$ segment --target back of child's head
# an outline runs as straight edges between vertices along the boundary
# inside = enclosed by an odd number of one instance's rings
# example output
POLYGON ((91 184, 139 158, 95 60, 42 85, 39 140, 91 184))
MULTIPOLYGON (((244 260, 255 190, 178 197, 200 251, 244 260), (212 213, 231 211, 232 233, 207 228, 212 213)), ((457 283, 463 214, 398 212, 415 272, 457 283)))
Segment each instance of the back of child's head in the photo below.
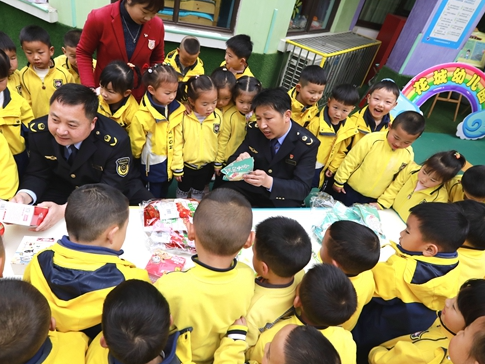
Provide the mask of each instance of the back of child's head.
POLYGON ((291 98, 283 88, 279 87, 280 88, 265 89, 256 95, 253 100, 252 105, 253 110, 261 106, 267 106, 272 108, 283 116, 286 111, 291 110, 291 98))
POLYGON ((243 195, 231 189, 222 188, 218 188, 206 195, 199 204, 194 214, 193 221, 196 238, 206 251, 214 255, 227 257, 236 254, 245 244, 251 232, 252 224, 252 214, 251 205, 243 195))
POLYGON ((465 326, 469 325, 477 318, 485 315, 485 279, 470 279, 462 285, 457 296, 457 302, 458 308, 465 321, 465 326))
POLYGON ((187 82, 180 82, 180 86, 177 95, 177 100, 182 101, 192 100, 193 101, 197 100, 202 92, 209 91, 216 89, 214 83, 210 77, 205 75, 191 77, 187 82))
POLYGON ((300 76, 299 83, 302 87, 306 86, 309 83, 320 85, 326 85, 327 81, 327 73, 323 69, 323 68, 317 65, 309 65, 303 69, 300 76))
POLYGON ((105 230, 114 225, 121 227, 125 224, 128 219, 129 213, 129 206, 128 199, 117 188, 104 184, 86 184, 74 190, 68 198, 65 216, 66 227, 71 240, 78 242, 91 242, 96 240, 105 230))
POLYGON ((312 326, 335 326, 340 325, 347 321, 356 311, 357 303, 356 292, 348 277, 344 274, 342 270, 330 264, 318 264, 309 270, 303 277, 298 291, 302 312, 312 326))
POLYGON ((81 35, 82 31, 78 29, 72 29, 68 31, 64 34, 63 41, 65 47, 69 47, 76 48, 80 40, 81 35))
POLYGON ((359 100, 359 95, 358 91, 356 87, 350 84, 343 84, 333 87, 330 98, 336 101, 341 103, 346 106, 355 106, 359 100))
POLYGON ((106 89, 111 82, 111 88, 116 92, 123 95, 127 90, 133 90, 135 87, 134 81, 136 72, 138 81, 141 77, 140 71, 137 66, 133 65, 129 65, 123 61, 117 60, 109 63, 102 71, 100 77, 100 85, 106 89))
POLYGON ((285 364, 298 364, 302 363, 309 364, 341 364, 340 356, 332 344, 319 330, 312 326, 297 326, 288 335, 284 349, 285 357, 285 364))
POLYGON ((159 87, 164 83, 178 83, 178 77, 177 73, 171 65, 167 64, 156 64, 153 66, 147 68, 143 74, 142 81, 145 87, 152 86, 155 90, 159 87))
POLYGON ((419 229, 424 242, 436 244, 439 248, 439 252, 446 253, 455 252, 464 242, 468 233, 469 228, 469 224, 466 217, 458 206, 454 204, 433 202, 419 204, 410 209, 410 213, 419 221, 419 229))
POLYGON ((51 320, 51 313, 49 305, 45 297, 33 286, 29 283, 21 280, 4 278, 0 280, 0 363, 17 364, 21 364, 25 363, 33 357, 39 350, 46 340, 49 331, 51 320))
POLYGON ((6 53, 1 49, 0 50, 0 79, 4 79, 8 77, 9 73, 10 65, 10 60, 6 53))
POLYGON ((199 54, 200 50, 200 45, 199 40, 195 37, 191 36, 187 36, 182 39, 182 40, 180 44, 180 48, 185 50, 189 55, 194 55, 199 54))
POLYGON ((387 79, 378 82, 374 84, 369 88, 368 93, 369 95, 373 93, 373 92, 377 90, 384 89, 387 91, 392 93, 396 98, 396 100, 399 98, 400 94, 400 90, 398 86, 394 81, 387 79))
POLYGON ((465 193, 469 199, 477 199, 483 202, 485 198, 485 165, 477 165, 471 167, 465 171, 462 177, 462 186, 465 193))
POLYGON ((214 70, 210 76, 214 84, 218 91, 219 90, 225 88, 227 88, 232 91, 236 83, 236 79, 233 73, 229 71, 226 67, 219 67, 214 70))
POLYGON ((424 132, 425 126, 425 121, 424 116, 414 111, 405 111, 396 116, 392 123, 392 129, 397 129, 395 128, 401 127, 407 134, 420 136, 424 132))
POLYGON ((250 36, 244 34, 240 34, 232 37, 226 41, 226 46, 239 58, 244 58, 247 62, 252 53, 253 45, 250 36))
POLYGON ((254 91, 256 94, 262 91, 262 86, 260 82, 257 78, 249 76, 243 76, 238 79, 237 79, 232 93, 233 95, 233 99, 235 99, 243 92, 253 93, 254 91))
POLYGON ((466 239, 467 244, 473 247, 478 249, 485 250, 485 204, 472 200, 466 200, 460 201, 454 203, 461 208, 469 223, 469 230, 466 239))
POLYGON ((144 281, 132 279, 124 281, 107 294, 103 307, 102 322, 103 335, 111 355, 124 364, 146 364, 158 356, 165 347, 169 335, 170 323, 170 313, 169 304, 161 293, 151 284, 144 281))
POLYGON ((425 170, 428 174, 434 173, 436 177, 440 177, 443 183, 444 183, 450 180, 465 166, 466 160, 464 156, 455 150, 449 150, 451 151, 441 152, 437 153, 428 158, 422 165, 425 170))
POLYGON ((52 46, 51 42, 50 37, 47 31, 41 27, 36 25, 28 25, 21 29, 19 36, 21 46, 25 42, 33 42, 38 41, 50 47, 52 46))
POLYGON ((256 226, 255 241, 255 248, 257 260, 264 261, 274 274, 280 277, 288 278, 293 276, 307 265, 311 258, 311 240, 305 230, 297 221, 290 218, 278 216, 279 217, 271 217, 263 221, 256 226))
POLYGON ((376 234, 368 227, 351 221, 342 220, 334 222, 328 229, 328 237, 325 243, 328 254, 342 269, 346 274, 357 275, 365 271, 372 269, 378 262, 380 255, 380 241, 376 234))
POLYGON ((67 83, 56 90, 53 94, 50 99, 50 105, 57 101, 59 104, 71 106, 83 105, 84 109, 85 115, 88 119, 93 120, 97 113, 98 108, 99 104, 99 100, 95 93, 89 88, 83 85, 78 84, 74 83, 67 83))
POLYGON ((16 53, 16 47, 11 38, 5 33, 1 31, 0 32, 0 50, 7 51, 15 51, 16 53))

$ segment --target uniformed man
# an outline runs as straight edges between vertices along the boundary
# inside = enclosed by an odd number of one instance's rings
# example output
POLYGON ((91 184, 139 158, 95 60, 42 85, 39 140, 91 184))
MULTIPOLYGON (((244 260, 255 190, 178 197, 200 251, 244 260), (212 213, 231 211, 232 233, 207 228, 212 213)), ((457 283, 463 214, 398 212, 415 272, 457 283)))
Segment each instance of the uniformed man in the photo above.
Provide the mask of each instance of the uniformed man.
POLYGON ((41 225, 35 229, 40 232, 53 225, 63 217, 67 198, 76 187, 91 183, 105 183, 121 190, 129 199, 131 204, 136 204, 153 197, 142 184, 134 167, 129 138, 124 130, 115 122, 97 113, 98 105, 98 98, 88 87, 71 83, 63 86, 55 91, 50 101, 50 114, 30 122, 29 130, 30 161, 18 192, 11 201, 26 204, 39 203, 40 206, 49 208, 49 212, 41 225))
POLYGON ((223 187, 232 188, 242 193, 254 207, 300 207, 304 205, 304 200, 310 192, 319 142, 311 133, 291 120, 291 99, 282 88, 264 90, 253 99, 252 105, 257 121, 248 124, 246 137, 234 154, 229 158, 228 162, 254 157, 254 171, 245 175, 243 181, 225 183, 223 187))

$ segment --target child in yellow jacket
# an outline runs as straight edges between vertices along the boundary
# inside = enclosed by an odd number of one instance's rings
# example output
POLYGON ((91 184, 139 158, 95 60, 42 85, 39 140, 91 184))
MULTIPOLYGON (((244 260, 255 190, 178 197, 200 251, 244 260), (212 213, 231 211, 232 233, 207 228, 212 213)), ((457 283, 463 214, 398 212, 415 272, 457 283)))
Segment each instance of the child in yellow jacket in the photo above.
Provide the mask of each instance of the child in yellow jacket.
POLYGON ((190 77, 204 74, 204 68, 202 60, 199 58, 200 50, 200 44, 198 38, 191 36, 187 36, 182 39, 179 47, 177 49, 170 52, 166 55, 164 62, 171 65, 177 73, 179 82, 187 82, 190 77))
POLYGON ((485 179, 485 165, 476 165, 469 168, 462 174, 455 177, 446 184, 449 196, 449 202, 455 202, 469 199, 484 203, 485 203, 485 185, 483 182, 485 179))

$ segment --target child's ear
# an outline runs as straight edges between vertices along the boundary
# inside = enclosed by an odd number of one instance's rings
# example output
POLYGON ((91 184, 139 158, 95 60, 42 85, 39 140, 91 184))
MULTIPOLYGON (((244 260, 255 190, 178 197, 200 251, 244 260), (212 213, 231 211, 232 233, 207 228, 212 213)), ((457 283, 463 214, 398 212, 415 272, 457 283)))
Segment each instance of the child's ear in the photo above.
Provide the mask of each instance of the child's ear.
POLYGON ((297 83, 295 87, 295 90, 298 92, 300 92, 302 87, 300 83, 297 83))
POLYGON ((101 335, 100 339, 100 343, 101 347, 108 349, 108 347, 105 339, 103 335, 101 335))
POLYGON ((243 247, 245 249, 251 248, 252 244, 253 246, 255 236, 255 232, 253 231, 251 231, 246 242, 245 243, 243 247))
POLYGON ((55 51, 53 46, 52 45, 49 49, 50 54, 51 58, 54 54, 54 50, 55 51))
POLYGON ((368 104, 371 96, 371 95, 372 94, 367 94, 366 99, 366 100, 368 104))
POLYGON ((173 317, 170 313, 170 326, 172 326, 174 321, 173 322, 173 317))
POLYGON ((195 229, 193 223, 189 222, 187 224, 187 236, 189 240, 194 241, 195 241, 195 229))
POLYGON ((65 47, 61 47, 61 49, 64 55, 66 54, 66 50, 65 47))
POLYGON ((56 329, 56 321, 54 317, 51 317, 49 327, 49 331, 55 331, 56 329))
POLYGON ((266 277, 268 274, 270 269, 269 268, 267 264, 263 261, 261 261, 262 275, 264 277, 266 277))
POLYGON ((243 66, 247 65, 247 62, 245 58, 241 58, 240 60, 240 64, 245 65, 243 66))
POLYGON ((155 92, 155 90, 153 86, 152 85, 148 85, 147 89, 149 92, 149 93, 153 95, 155 92))
POLYGON ((106 237, 107 241, 111 244, 112 243, 117 232, 118 232, 120 228, 118 225, 114 225, 110 227, 106 230, 106 237))
POLYGON ((180 47, 177 47, 176 49, 177 53, 180 53, 180 47))
POLYGON ((129 89, 125 91, 123 95, 124 97, 128 97, 132 92, 132 91, 133 90, 129 89))
POLYGON ((293 302, 293 306, 296 308, 302 307, 301 306, 301 302, 299 296, 300 295, 296 295, 293 302))
POLYGON ((439 249, 436 244, 428 243, 426 247, 424 251, 423 250, 423 255, 427 257, 432 257, 439 253, 439 249))

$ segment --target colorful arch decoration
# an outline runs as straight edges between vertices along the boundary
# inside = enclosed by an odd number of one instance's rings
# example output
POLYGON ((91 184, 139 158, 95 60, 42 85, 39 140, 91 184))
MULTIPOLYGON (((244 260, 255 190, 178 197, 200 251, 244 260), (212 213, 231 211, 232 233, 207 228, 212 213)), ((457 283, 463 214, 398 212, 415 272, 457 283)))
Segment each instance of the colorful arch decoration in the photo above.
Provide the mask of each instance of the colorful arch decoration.
POLYGON ((428 99, 439 93, 452 91, 462 94, 470 103, 472 111, 458 126, 456 135, 463 139, 468 139, 473 140, 485 137, 485 74, 478 69, 465 63, 445 63, 426 69, 417 75, 406 85, 402 91, 403 95, 418 107, 422 106, 428 99))

